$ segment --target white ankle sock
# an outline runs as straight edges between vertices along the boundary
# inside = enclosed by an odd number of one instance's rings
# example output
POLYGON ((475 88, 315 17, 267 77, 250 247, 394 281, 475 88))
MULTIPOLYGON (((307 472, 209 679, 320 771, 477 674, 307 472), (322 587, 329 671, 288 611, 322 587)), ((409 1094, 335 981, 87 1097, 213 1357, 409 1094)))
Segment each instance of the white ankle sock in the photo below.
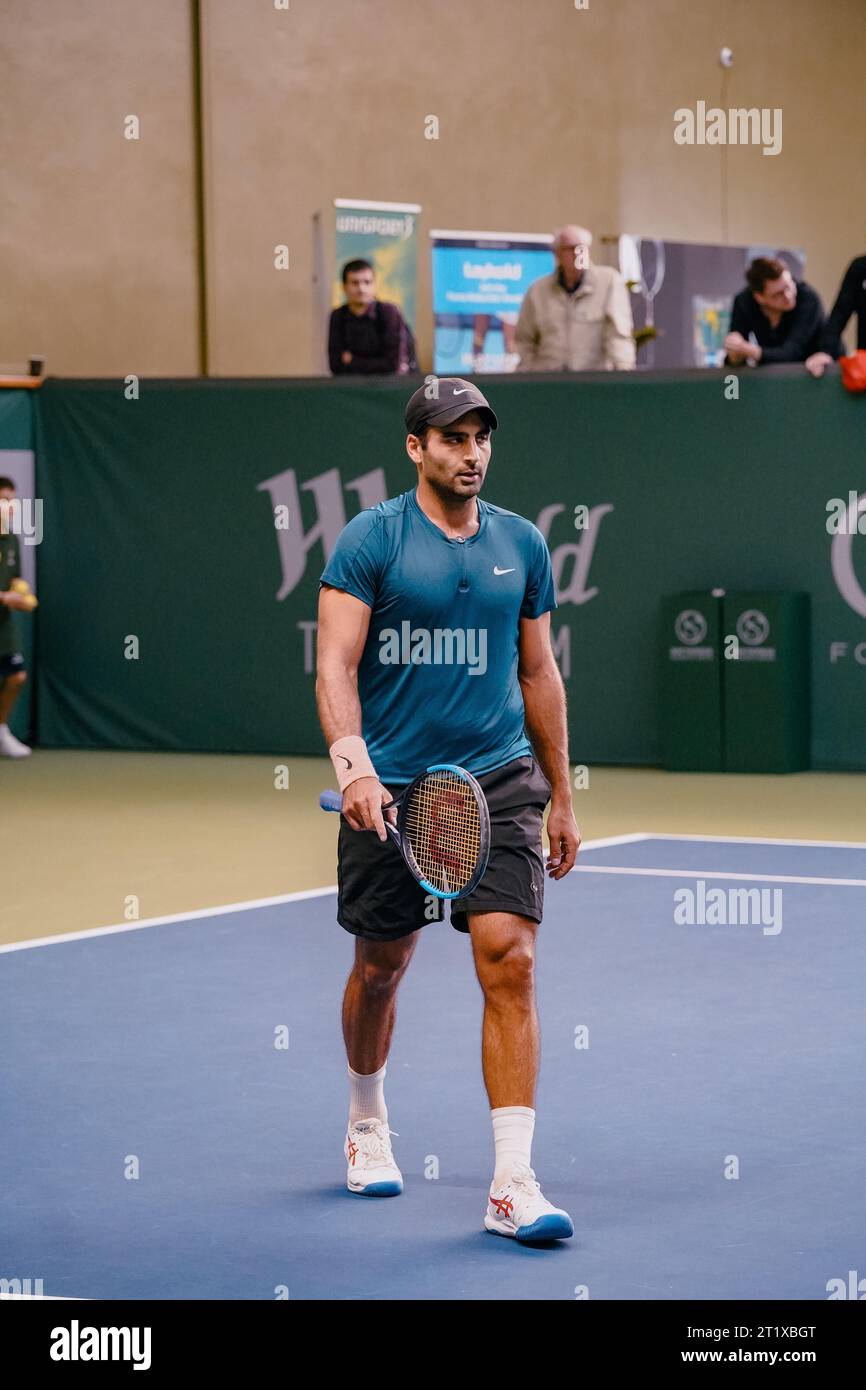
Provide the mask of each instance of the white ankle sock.
POLYGON ((512 1169, 520 1163, 531 1167, 531 1149, 535 1119, 535 1109, 519 1106, 494 1108, 491 1112, 494 1133, 495 1155, 494 1188, 509 1178, 512 1169))
POLYGON ((354 1072, 349 1065, 348 1070, 350 1081, 350 1100, 349 1123, 352 1124, 360 1120, 375 1118, 386 1122, 388 1118, 388 1113, 384 1098, 384 1081, 387 1063, 378 1071, 368 1075, 362 1075, 354 1072))

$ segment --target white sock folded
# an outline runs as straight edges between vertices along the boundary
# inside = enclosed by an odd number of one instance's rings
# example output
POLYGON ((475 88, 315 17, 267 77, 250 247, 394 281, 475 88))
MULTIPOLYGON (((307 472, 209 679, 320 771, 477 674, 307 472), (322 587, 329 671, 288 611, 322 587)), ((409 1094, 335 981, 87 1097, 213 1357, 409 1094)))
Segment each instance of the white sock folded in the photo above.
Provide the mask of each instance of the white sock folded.
POLYGON ((531 1150, 535 1119, 535 1110, 528 1107, 514 1106, 491 1109, 495 1148, 494 1189, 508 1179, 513 1168, 519 1164, 531 1167, 531 1150))
POLYGON ((375 1118, 386 1122, 388 1118, 388 1113, 384 1098, 384 1081, 387 1063, 375 1073, 363 1075, 354 1072, 349 1065, 348 1070, 350 1085, 350 1100, 349 1123, 353 1124, 360 1120, 375 1118))

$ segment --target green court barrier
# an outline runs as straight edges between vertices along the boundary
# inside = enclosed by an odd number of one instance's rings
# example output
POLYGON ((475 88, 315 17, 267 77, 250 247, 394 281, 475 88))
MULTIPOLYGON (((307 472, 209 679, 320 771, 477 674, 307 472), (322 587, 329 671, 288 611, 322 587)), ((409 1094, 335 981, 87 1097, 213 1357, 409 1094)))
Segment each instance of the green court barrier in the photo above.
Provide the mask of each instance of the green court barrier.
POLYGON ((665 597, 662 604, 662 673, 659 715, 659 730, 662 764, 670 770, 723 771, 723 752, 720 649, 722 608, 720 598, 704 592, 687 593, 665 597))
POLYGON ((804 593, 727 593, 722 604, 723 643, 724 759, 726 771, 786 773, 807 769, 810 765, 810 631, 809 596, 804 593))
MULTIPOLYGON (((43 745, 324 755, 314 698, 318 578, 344 524, 360 510, 415 485, 415 468, 406 455, 402 408, 418 380, 140 380, 136 399, 124 380, 48 380, 36 395, 37 480, 44 503, 44 540, 39 548, 38 735, 43 745)), ((657 764, 662 758, 658 704, 658 617, 662 596, 690 590, 809 592, 812 604, 812 765, 826 769, 866 769, 866 513, 866 431, 866 398, 851 397, 832 374, 817 382, 798 367, 740 373, 735 399, 721 371, 484 378, 484 391, 500 418, 483 497, 533 520, 549 544, 559 606, 550 619, 553 643, 568 695, 571 757, 575 763, 657 764)))

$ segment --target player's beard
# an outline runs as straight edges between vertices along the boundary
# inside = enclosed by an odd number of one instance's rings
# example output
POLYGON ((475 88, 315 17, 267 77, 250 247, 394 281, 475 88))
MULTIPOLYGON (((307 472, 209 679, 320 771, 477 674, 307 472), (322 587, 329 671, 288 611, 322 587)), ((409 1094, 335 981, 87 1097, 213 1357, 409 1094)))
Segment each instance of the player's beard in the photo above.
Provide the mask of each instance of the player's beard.
POLYGON ((432 475, 428 474, 426 480, 428 484, 446 507, 452 508, 476 497, 481 490, 485 477, 485 469, 476 469, 477 479, 473 482, 465 478, 459 479, 454 473, 449 476, 432 475))

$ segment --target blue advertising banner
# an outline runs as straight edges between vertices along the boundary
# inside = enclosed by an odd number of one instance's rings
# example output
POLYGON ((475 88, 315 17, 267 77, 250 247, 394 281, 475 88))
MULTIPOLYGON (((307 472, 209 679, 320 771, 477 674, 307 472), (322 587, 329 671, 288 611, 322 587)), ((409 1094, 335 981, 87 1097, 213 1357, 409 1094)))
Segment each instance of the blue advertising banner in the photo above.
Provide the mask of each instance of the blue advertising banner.
POLYGON ((431 235, 434 326, 434 372, 444 375, 462 375, 466 373, 502 373, 514 371, 519 357, 514 348, 514 334, 522 300, 528 286, 541 276, 552 272, 554 265, 551 235, 539 234, 433 231, 431 235))

